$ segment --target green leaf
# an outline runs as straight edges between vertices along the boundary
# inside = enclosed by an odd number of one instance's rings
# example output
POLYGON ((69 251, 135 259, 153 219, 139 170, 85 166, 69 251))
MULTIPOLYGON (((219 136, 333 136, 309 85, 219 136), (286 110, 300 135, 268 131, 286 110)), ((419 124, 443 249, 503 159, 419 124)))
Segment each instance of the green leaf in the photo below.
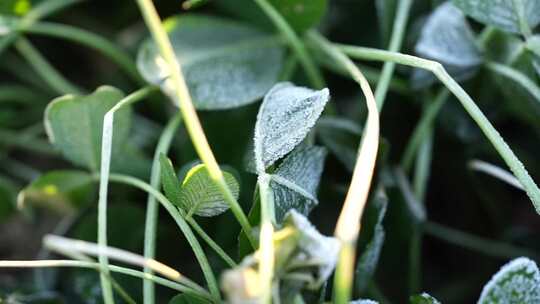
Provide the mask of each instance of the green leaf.
MULTIPOLYGON (((187 174, 183 182, 180 195, 180 202, 183 208, 189 217, 193 214, 201 216, 210 217, 218 215, 224 212, 229 208, 229 204, 225 200, 219 188, 211 178, 205 165, 200 164, 193 167, 187 174)), ((239 193, 239 184, 233 175, 229 172, 223 171, 224 178, 235 199, 238 199, 239 193)))
MULTIPOLYGON (((167 30, 177 58, 180 63, 196 109, 225 109, 237 107, 251 103, 261 98, 264 94, 277 80, 282 64, 284 51, 279 38, 268 34, 234 21, 207 16, 197 15, 183 15, 169 18, 163 23, 167 30)), ((137 65, 140 72, 148 82, 161 86, 162 90, 174 100, 174 91, 167 66, 159 53, 157 48, 152 39, 147 39, 140 47, 137 58, 137 65)))
POLYGON ((522 23, 531 29, 540 23, 540 1, 536 0, 453 0, 453 3, 458 7, 466 14, 479 22, 497 27, 505 31, 516 33, 523 32, 522 23))
MULTIPOLYGON (((463 14, 451 3, 447 2, 438 7, 429 17, 424 26, 421 32, 420 38, 415 47, 415 51, 419 56, 440 62, 446 67, 450 74, 461 80, 465 79, 471 76, 477 66, 482 63, 482 57, 475 43, 475 39, 472 31, 467 23, 463 14)), ((435 78, 429 73, 423 70, 416 69, 413 78, 416 87, 421 87, 421 83, 431 84, 435 78)))
POLYGON ((311 147, 300 147, 294 150, 291 154, 287 156, 276 170, 271 176, 271 187, 274 195, 275 211, 276 220, 278 224, 282 222, 286 214, 289 210, 294 209, 303 215, 307 216, 311 210, 318 202, 316 195, 324 165, 324 161, 327 153, 325 148, 316 146, 311 147))
POLYGON ((90 174, 84 171, 66 170, 51 171, 41 176, 26 187, 19 193, 17 200, 17 204, 21 207, 28 204, 29 201, 33 204, 40 204, 57 211, 64 212, 70 212, 81 205, 84 201, 88 202, 91 196, 92 184, 94 180, 90 174))
POLYGON ((292 150, 301 142, 313 126, 323 110, 330 97, 328 89, 317 91, 302 87, 295 86, 286 82, 277 84, 266 94, 258 114, 255 129, 254 146, 256 167, 259 173, 263 172, 269 166, 292 150))
POLYGON ((522 257, 513 260, 502 267, 484 287, 478 302, 479 304, 518 303, 540 303, 540 272, 535 262, 527 258, 522 257))
MULTIPOLYGON (((50 140, 62 153, 65 157, 75 164, 85 167, 95 172, 99 171, 101 154, 101 141, 104 115, 118 102, 124 97, 123 93, 117 89, 109 86, 101 86, 91 94, 83 96, 67 95, 57 98, 50 102, 45 111, 45 127, 50 140)), ((112 157, 111 162, 114 166, 116 160, 120 161, 123 156, 122 149, 128 137, 131 121, 131 110, 128 106, 116 112, 113 130, 114 135, 112 157)))
POLYGON ((209 302, 199 298, 186 294, 179 294, 171 299, 168 304, 208 304, 209 302))
MULTIPOLYGON (((301 33, 317 25, 321 20, 327 10, 328 0, 268 0, 285 19, 294 30, 301 33)), ((216 0, 215 2, 219 7, 228 12, 258 25, 271 29, 273 25, 266 15, 261 10, 252 0, 216 0)))
MULTIPOLYGON (((160 155, 163 188, 166 195, 170 201, 182 209, 189 217, 195 214, 201 216, 210 217, 218 215, 228 210, 229 206, 223 197, 218 187, 210 177, 206 166, 202 164, 198 164, 192 167, 187 173, 181 185, 175 173, 172 163, 165 155, 160 155)), ((223 171, 225 180, 236 200, 239 195, 239 184, 234 176, 229 172, 223 171)))
POLYGON ((354 122, 346 119, 334 117, 323 117, 317 122, 317 133, 321 141, 340 162, 351 172, 353 171, 357 156, 358 151, 358 147, 362 133, 361 132, 361 127, 354 122))
POLYGON ((388 203, 388 199, 383 191, 379 189, 372 203, 377 211, 377 219, 373 231, 372 237, 359 259, 356 270, 356 288, 359 293, 361 293, 365 291, 369 283, 375 272, 378 263, 385 237, 385 231, 382 223, 386 213, 388 203))
POLYGON ((422 293, 422 294, 411 296, 410 301, 411 304, 440 304, 440 302, 438 300, 426 293, 422 293))

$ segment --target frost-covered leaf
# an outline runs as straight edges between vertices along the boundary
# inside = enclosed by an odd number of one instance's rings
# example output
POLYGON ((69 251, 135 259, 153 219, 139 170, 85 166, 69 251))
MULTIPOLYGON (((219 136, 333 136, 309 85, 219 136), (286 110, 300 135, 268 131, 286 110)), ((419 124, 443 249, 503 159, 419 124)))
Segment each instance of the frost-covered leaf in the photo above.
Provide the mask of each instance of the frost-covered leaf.
POLYGON ((359 300, 355 300, 348 303, 351 304, 377 304, 379 303, 373 300, 367 299, 357 299, 359 300))
POLYGON ((448 2, 438 7, 429 17, 422 30, 420 38, 415 47, 415 51, 420 55, 440 62, 444 64, 466 68, 480 64, 482 60, 480 53, 475 43, 472 31, 468 25, 463 14, 454 6, 448 2))
MULTIPOLYGON (((199 164, 192 167, 187 173, 182 183, 178 180, 171 161, 165 155, 161 155, 160 159, 163 189, 168 199, 183 210, 187 216, 197 215, 210 217, 221 214, 229 208, 217 186, 212 180, 209 175, 205 165, 199 164)), ((223 171, 225 180, 232 192, 233 196, 237 199, 239 194, 239 185, 234 176, 227 171, 223 171)))
MULTIPOLYGON (((94 171, 99 171, 101 155, 101 141, 104 115, 125 96, 119 89, 108 86, 102 86, 92 93, 84 96, 67 95, 57 98, 50 102, 45 111, 45 127, 50 140, 62 153, 65 157, 74 163, 94 171)), ((111 164, 115 164, 116 160, 120 161, 123 157, 122 150, 128 136, 131 123, 131 107, 124 107, 116 112, 113 129, 113 147, 111 164)))
MULTIPOLYGON (((182 184, 180 196, 180 202, 189 217, 193 214, 209 217, 218 215, 226 211, 229 207, 217 185, 212 180, 205 165, 200 164, 193 167, 187 174, 182 184)), ((238 199, 239 191, 239 185, 234 176, 230 172, 223 171, 224 178, 235 199, 238 199)))
POLYGON ((188 294, 183 293, 176 296, 171 299, 168 303, 169 304, 208 304, 209 302, 205 300, 198 298, 195 297, 188 294))
POLYGON ((259 111, 255 128, 254 147, 257 171, 262 172, 269 166, 292 150, 301 142, 313 126, 323 110, 325 105, 330 97, 328 89, 317 91, 302 87, 295 86, 290 83, 279 83, 274 86, 265 96, 259 111))
POLYGON ((28 204, 29 201, 35 204, 41 204, 51 209, 63 212, 70 212, 77 206, 76 204, 88 196, 91 189, 91 185, 94 181, 92 177, 88 172, 71 170, 64 170, 62 171, 54 171, 48 172, 41 176, 23 189, 19 194, 17 200, 17 204, 21 207, 28 204))
POLYGON ((423 294, 415 295, 410 297, 410 303, 413 304, 440 304, 440 302, 436 299, 430 295, 426 293, 421 293, 423 294))
POLYGON ((527 258, 522 257, 514 260, 508 263, 501 268, 484 287, 478 302, 480 304, 504 304, 533 303, 540 303, 540 272, 535 262, 527 258))
POLYGON ((346 119, 334 117, 323 117, 318 121, 317 128, 317 133, 321 141, 340 162, 352 173, 356 161, 361 135, 361 127, 354 122, 346 119))
MULTIPOLYGON (((270 4, 282 15, 290 26, 298 32, 303 32, 318 24, 325 13, 328 5, 327 0, 269 0, 270 4)), ((215 0, 214 2, 222 9, 232 14, 262 26, 273 29, 273 25, 268 17, 254 1, 250 0, 215 0)))
POLYGON ((270 185, 274 193, 275 213, 277 223, 281 223, 286 214, 289 210, 294 209, 304 215, 308 215, 311 210, 318 202, 316 195, 324 165, 324 161, 327 153, 323 147, 313 146, 311 147, 299 147, 286 157, 277 169, 271 176, 272 180, 270 185))
MULTIPOLYGON (((208 16, 196 15, 183 15, 169 18, 164 23, 172 43, 177 58, 181 66, 196 109, 225 109, 237 107, 251 103, 262 97, 267 90, 276 82, 281 69, 284 51, 278 38, 237 22, 208 16)), ((163 91, 174 99, 174 90, 168 67, 151 38, 143 43, 139 50, 137 60, 137 65, 140 72, 148 82, 160 85, 163 91)))
POLYGON ((367 288, 368 284, 373 276, 378 263, 381 251, 385 238, 385 231, 382 222, 385 216, 388 204, 388 200, 385 193, 381 190, 376 193, 376 196, 372 203, 376 209, 377 213, 377 220, 373 229, 373 235, 359 259, 356 271, 356 290, 361 293, 367 288))
POLYGON ((453 0, 453 3, 458 7, 466 14, 478 21, 485 24, 494 26, 506 31, 516 33, 520 33, 522 29, 520 23, 528 24, 531 29, 540 23, 540 1, 536 0, 453 0))

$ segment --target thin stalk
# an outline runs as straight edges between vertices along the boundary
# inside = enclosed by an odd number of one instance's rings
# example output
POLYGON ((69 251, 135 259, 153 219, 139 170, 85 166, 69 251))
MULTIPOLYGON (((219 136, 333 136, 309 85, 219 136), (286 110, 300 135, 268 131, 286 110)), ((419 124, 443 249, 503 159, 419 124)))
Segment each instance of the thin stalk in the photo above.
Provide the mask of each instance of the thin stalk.
MULTIPOLYGON (((18 25, 18 28, 23 28, 31 25, 38 20, 48 16, 61 10, 71 5, 82 1, 80 0, 50 0, 48 1, 41 1, 26 14, 21 20, 18 25)), ((14 42, 15 42, 20 35, 19 31, 15 31, 8 34, 0 39, 0 55, 14 42)))
POLYGON ((275 7, 266 0, 254 0, 272 21, 274 25, 283 35, 296 55, 305 70, 308 77, 314 87, 320 89, 324 87, 325 85, 324 79, 307 50, 305 46, 293 29, 290 26, 284 18, 275 8, 275 7))
POLYGON ((260 304, 268 304, 272 303, 272 284, 274 268, 274 246, 273 235, 274 229, 273 222, 275 222, 273 193, 270 188, 270 178, 267 174, 263 173, 258 176, 258 184, 260 193, 261 215, 260 244, 259 278, 259 282, 262 290, 260 304))
POLYGON ((117 174, 111 174, 110 179, 111 181, 130 185, 140 189, 154 196, 173 218, 189 243, 200 265, 210 290, 212 297, 215 301, 220 302, 220 295, 217 283, 217 281, 206 256, 193 232, 188 224, 180 214, 178 210, 165 196, 148 184, 143 181, 133 177, 117 174))
MULTIPOLYGON (((395 52, 399 51, 401 47, 405 31, 410 10, 413 0, 402 0, 398 2, 398 6, 390 40, 390 42, 388 50, 395 52)), ((384 104, 385 99, 395 68, 395 63, 389 61, 384 64, 381 76, 375 91, 375 99, 377 102, 378 109, 381 110, 384 104)))
POLYGON ((448 99, 450 92, 445 88, 443 88, 432 103, 430 103, 425 107, 422 115, 414 130, 412 135, 407 145, 400 163, 402 167, 405 171, 409 171, 413 163, 414 158, 418 149, 422 145, 422 141, 427 137, 433 127, 434 122, 443 105, 445 104, 448 99))
POLYGON ((495 62, 487 62, 485 65, 486 68, 494 73, 509 79, 517 83, 524 89, 540 103, 540 87, 532 80, 523 73, 507 65, 500 64, 495 62))
POLYGON ((236 267, 237 263, 218 245, 199 225, 192 217, 187 217, 186 220, 191 226, 196 233, 210 246, 227 265, 232 268, 236 267))
POLYGON ((440 63, 405 54, 360 47, 339 45, 339 49, 354 58, 379 61, 393 61, 400 64, 424 69, 432 72, 453 94, 460 102, 470 116, 477 124, 519 181, 524 187, 535 208, 536 212, 540 215, 540 190, 521 162, 516 156, 508 145, 474 102, 470 96, 463 89, 446 71, 440 63))
POLYGON ((341 51, 316 32, 309 32, 309 38, 338 63, 348 70, 351 76, 359 85, 365 97, 368 113, 366 125, 360 145, 359 151, 348 192, 335 229, 335 236, 341 241, 342 245, 334 282, 334 298, 335 304, 344 304, 349 302, 353 278, 356 243, 360 229, 360 222, 368 196, 375 166, 379 142, 379 115, 375 98, 367 80, 355 64, 341 51))
POLYGON ((163 27, 159 16, 151 0, 137 0, 137 1, 146 23, 159 49, 162 56, 170 69, 171 77, 175 91, 176 99, 179 103, 179 107, 188 133, 198 155, 207 168, 211 178, 217 185, 225 200, 230 206, 233 213, 241 226, 252 246, 256 249, 256 242, 252 235, 252 229, 247 217, 233 195, 226 183, 223 174, 209 145, 192 102, 187 85, 183 76, 180 66, 177 61, 170 41, 163 27))
POLYGON ((523 187, 515 177, 509 172, 501 168, 489 163, 479 160, 471 160, 468 165, 469 168, 484 173, 502 181, 516 188, 524 191, 523 187))
MULTIPOLYGON (((166 154, 168 153, 172 140, 181 121, 181 115, 175 115, 166 126, 160 137, 154 154, 151 171, 150 184, 154 189, 159 190, 161 173, 159 158, 161 153, 166 154)), ((158 204, 155 197, 149 193, 147 200, 144 243, 144 254, 145 258, 154 258, 156 250, 156 235, 158 219, 158 204)), ((155 290, 154 283, 150 281, 143 281, 143 303, 150 304, 155 302, 155 290)), ((152 272, 150 268, 145 268, 143 272, 151 274, 152 272)))
POLYGON ((133 61, 127 53, 106 39, 98 35, 88 31, 68 25, 45 22, 36 22, 35 24, 26 27, 22 29, 22 32, 59 38, 75 42, 82 45, 99 51, 121 67, 130 77, 142 85, 144 82, 141 78, 133 61))
MULTIPOLYGON (((104 115, 103 125, 100 178, 99 183, 98 208, 98 226, 97 241, 100 247, 107 247, 107 205, 108 187, 110 171, 110 167, 112 148, 114 113, 123 107, 141 100, 145 98, 156 90, 156 87, 149 86, 138 90, 122 99, 104 115)), ((104 300, 105 304, 114 304, 111 285, 108 276, 107 270, 108 260, 107 256, 100 254, 98 260, 103 270, 100 275, 101 285, 104 300)))
MULTIPOLYGON (((100 272, 100 264, 98 263, 72 260, 20 260, 14 261, 0 261, 0 268, 53 268, 64 267, 85 268, 94 269, 100 272)), ((181 292, 190 294, 207 299, 211 299, 207 293, 203 293, 190 287, 178 283, 174 281, 168 280, 154 275, 146 274, 142 272, 128 268, 113 265, 109 265, 107 269, 111 272, 114 272, 146 280, 150 280, 158 284, 172 289, 181 292)))
POLYGON ((530 251, 529 249, 515 246, 502 242, 491 240, 477 236, 452 228, 433 222, 428 221, 424 223, 424 229, 425 233, 455 245, 492 257, 505 259, 523 256, 527 256, 533 259, 539 259, 540 257, 537 252, 530 251))
POLYGON ((289 55, 286 59, 283 67, 278 78, 281 81, 287 81, 291 79, 295 72, 297 67, 298 61, 296 55, 289 55))
POLYGON ((15 43, 15 47, 34 69, 57 93, 64 94, 72 93, 77 94, 81 94, 81 89, 79 88, 61 75, 42 55, 26 38, 20 37, 15 43))

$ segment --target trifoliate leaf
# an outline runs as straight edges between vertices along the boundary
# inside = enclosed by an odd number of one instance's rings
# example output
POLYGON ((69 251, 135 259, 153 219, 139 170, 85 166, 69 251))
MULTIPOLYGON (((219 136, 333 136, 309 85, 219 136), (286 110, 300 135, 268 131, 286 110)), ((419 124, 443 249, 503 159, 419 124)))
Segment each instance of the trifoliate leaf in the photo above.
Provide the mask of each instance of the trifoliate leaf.
POLYGON ((19 194, 17 198, 17 203, 20 209, 28 204, 28 200, 34 204, 43 205, 53 210, 64 212, 72 212, 82 200, 89 195, 93 181, 92 177, 88 172, 71 170, 65 170, 63 171, 54 171, 48 172, 41 176, 23 189, 19 194))
MULTIPOLYGON (((229 208, 229 204, 225 200, 219 188, 211 178, 205 165, 200 164, 193 167, 187 174, 182 184, 180 196, 180 202, 189 217, 193 214, 209 217, 218 215, 224 212, 229 208)), ((237 199, 239 194, 239 185, 234 176, 230 172, 223 171, 224 178, 235 199, 237 199)))
MULTIPOLYGON (((443 64, 450 74, 458 80, 463 80, 472 76, 477 66, 482 63, 482 57, 475 43, 474 36, 462 12, 449 2, 441 5, 430 15, 423 28, 418 42, 415 47, 415 51, 419 56, 434 60, 443 64)), ((416 69, 413 74, 413 84, 417 89, 435 82, 435 77, 429 72, 424 70, 416 69)))
POLYGON ((286 157, 277 169, 272 175, 271 186, 274 195, 275 213, 277 224, 281 223, 289 210, 294 209, 300 213, 307 216, 311 210, 318 202, 316 194, 323 168, 326 155, 326 148, 314 146, 312 147, 299 147, 286 157))
POLYGON ((385 238, 385 231, 382 222, 386 213, 388 201, 386 194, 381 190, 376 193, 376 196, 372 203, 376 209, 377 213, 377 220, 373 229, 373 235, 359 259, 356 270, 356 288, 359 293, 362 293, 367 288, 368 284, 373 276, 379 260, 380 255, 385 238))
MULTIPOLYGON (((101 152, 101 143, 104 115, 125 96, 122 92, 110 86, 102 86, 92 93, 84 96, 67 95, 57 98, 50 102, 45 111, 45 127, 50 140, 62 153, 65 157, 74 163, 94 171, 98 171, 100 166, 101 152)), ((128 137, 131 121, 131 108, 124 107, 116 112, 113 129, 113 147, 111 164, 115 165, 115 159, 119 160, 123 157, 122 152, 123 146, 128 137)))
POLYGON ((297 87, 290 83, 279 83, 272 88, 265 96, 259 111, 255 129, 254 146, 256 166, 258 172, 262 172, 269 166, 292 150, 301 142, 313 126, 323 110, 325 105, 330 97, 328 89, 317 91, 302 87, 297 87))
MULTIPOLYGON (((218 215, 226 211, 230 207, 224 199, 218 187, 209 175, 206 166, 202 164, 198 164, 192 167, 187 173, 182 183, 178 180, 171 161, 164 155, 160 155, 162 182, 164 191, 168 199, 183 210, 189 218, 195 214, 201 216, 205 216, 209 217, 218 215)), ((234 176, 227 171, 223 171, 224 178, 234 197, 237 199, 239 194, 239 185, 234 176)))
POLYGON ((439 301, 430 295, 426 293, 422 293, 422 294, 411 296, 410 301, 411 304, 441 304, 439 301))
MULTIPOLYGON (((183 15, 169 18, 164 23, 174 49, 177 59, 181 66, 196 109, 227 109, 249 104, 261 98, 264 94, 277 80, 282 65, 283 55, 283 48, 279 39, 253 28, 234 21, 207 16, 197 15, 183 15)), ((139 71, 148 82, 161 86, 162 90, 174 100, 174 89, 167 64, 160 55, 157 47, 152 39, 147 39, 140 48, 138 53, 137 64, 139 71)))
POLYGON ((526 303, 540 303, 540 272, 535 262, 527 258, 522 257, 513 260, 502 267, 484 287, 478 302, 479 304, 526 303))
POLYGON ((531 29, 540 23, 540 1, 536 0, 453 0, 453 3, 469 16, 478 21, 485 24, 494 26, 506 31, 516 33, 522 32, 521 22, 531 29))
POLYGON ((353 171, 357 156, 358 151, 358 147, 362 133, 361 132, 361 127, 354 122, 346 119, 334 117, 321 117, 317 125, 317 133, 321 141, 340 162, 351 172, 353 171))

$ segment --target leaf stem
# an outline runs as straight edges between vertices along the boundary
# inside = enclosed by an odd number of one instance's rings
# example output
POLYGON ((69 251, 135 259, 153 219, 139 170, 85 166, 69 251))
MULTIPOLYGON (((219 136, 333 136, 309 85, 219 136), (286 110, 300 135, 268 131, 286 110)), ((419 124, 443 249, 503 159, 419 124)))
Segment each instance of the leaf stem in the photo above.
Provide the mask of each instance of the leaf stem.
POLYGON ((274 244, 273 235, 274 229, 273 222, 275 222, 273 193, 270 187, 270 177, 264 172, 258 176, 258 182, 260 194, 261 212, 260 248, 259 275, 259 283, 260 281, 262 291, 260 303, 263 304, 268 304, 272 303, 272 284, 274 268, 274 244))
POLYGON ((409 55, 369 48, 343 45, 338 45, 338 48, 352 57, 369 60, 382 61, 393 61, 400 64, 424 69, 432 72, 453 94, 460 102, 470 116, 477 124, 506 163, 524 187, 536 210, 540 215, 540 190, 521 162, 516 156, 508 145, 463 88, 449 75, 441 64, 437 62, 409 55))
POLYGON ((77 94, 81 94, 82 90, 61 75, 42 55, 26 38, 20 37, 15 43, 15 47, 34 69, 57 93, 64 94, 72 93, 77 94))
MULTIPOLYGON (((170 147, 172 140, 181 121, 181 117, 178 113, 169 122, 163 131, 160 137, 154 154, 151 171, 150 183, 153 188, 157 190, 159 189, 161 174, 159 158, 161 153, 166 154, 170 147)), ((154 195, 149 194, 147 200, 147 204, 145 224, 144 249, 144 254, 145 258, 154 258, 156 249, 156 234, 158 218, 158 204, 154 195)), ((154 283, 151 281, 143 281, 143 303, 150 304, 155 302, 155 292, 154 283)), ((152 272, 150 268, 145 268, 143 272, 151 274, 152 272)))
MULTIPOLYGON (((100 267, 99 263, 73 260, 14 260, 10 261, 0 261, 0 268, 36 268, 69 267, 94 269, 100 272, 100 267)), ((179 283, 150 274, 146 274, 142 272, 128 268, 112 265, 108 266, 109 271, 139 278, 145 280, 149 280, 161 285, 177 291, 191 294, 195 296, 202 297, 208 299, 210 299, 209 295, 179 283)))
POLYGON ((356 243, 360 229, 360 222, 368 196, 375 166, 379 142, 379 115, 375 98, 367 80, 355 64, 340 50, 316 32, 309 32, 309 38, 334 60, 347 69, 351 76, 359 85, 366 99, 368 114, 367 120, 360 146, 351 182, 335 231, 335 235, 342 243, 334 284, 334 298, 335 304, 345 304, 349 302, 353 277, 356 243))
POLYGON ((180 214, 177 208, 162 194, 150 185, 139 179, 129 176, 117 174, 111 174, 110 179, 111 181, 130 185, 140 189, 154 196, 157 200, 167 211, 173 218, 188 241, 200 265, 210 290, 212 297, 215 301, 220 302, 220 295, 217 282, 206 256, 193 232, 188 224, 180 214))
POLYGON ((195 220, 195 219, 191 217, 187 217, 186 220, 200 237, 212 248, 229 267, 233 268, 237 266, 237 263, 218 245, 199 225, 195 220))
POLYGON ((266 0, 254 0, 259 6, 273 22, 275 26, 283 35, 296 55, 305 70, 308 77, 315 88, 320 89, 324 88, 325 84, 324 79, 309 53, 307 51, 303 43, 293 29, 292 29, 283 16, 277 11, 275 7, 266 0))
MULTIPOLYGON (((413 0, 402 0, 398 2, 398 6, 390 40, 388 51, 398 52, 401 47, 405 31, 410 10, 413 0)), ((385 98, 394 72, 395 66, 394 62, 389 61, 384 64, 381 76, 375 91, 375 99, 377 102, 378 109, 381 110, 384 104, 385 98)))
POLYGON ((122 50, 114 44, 102 37, 86 30, 67 25, 47 22, 39 22, 21 29, 23 32, 59 38, 69 40, 96 50, 99 51, 121 67, 133 80, 140 84, 145 84, 138 72, 135 64, 131 58, 122 50))
POLYGON ((225 200, 230 206, 233 213, 240 224, 252 246, 256 248, 256 243, 251 234, 252 229, 247 217, 233 195, 226 183, 222 172, 210 147, 192 102, 191 97, 180 67, 175 56, 171 43, 163 27, 159 16, 151 0, 137 0, 137 1, 146 23, 159 49, 162 56, 170 69, 171 77, 175 91, 176 99, 179 103, 179 106, 186 128, 197 153, 203 162, 207 167, 211 179, 215 182, 222 194, 225 200))

